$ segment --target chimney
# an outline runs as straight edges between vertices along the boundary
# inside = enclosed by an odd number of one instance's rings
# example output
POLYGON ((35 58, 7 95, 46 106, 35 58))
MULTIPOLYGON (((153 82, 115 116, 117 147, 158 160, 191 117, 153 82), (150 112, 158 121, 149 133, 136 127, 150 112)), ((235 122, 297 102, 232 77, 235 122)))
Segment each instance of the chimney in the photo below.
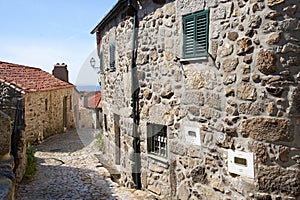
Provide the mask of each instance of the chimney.
POLYGON ((54 70, 53 68, 52 74, 57 78, 63 81, 68 82, 68 74, 67 65, 64 63, 58 63, 54 65, 54 70))

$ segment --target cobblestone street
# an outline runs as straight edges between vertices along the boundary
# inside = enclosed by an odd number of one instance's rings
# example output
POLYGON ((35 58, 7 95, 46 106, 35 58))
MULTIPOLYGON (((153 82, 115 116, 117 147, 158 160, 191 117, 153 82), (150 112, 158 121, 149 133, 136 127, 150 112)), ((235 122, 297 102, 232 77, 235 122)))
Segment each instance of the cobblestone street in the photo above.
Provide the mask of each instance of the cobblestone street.
POLYGON ((86 130, 77 132, 73 131, 64 133, 51 137, 41 144, 37 146, 37 152, 34 154, 37 160, 36 165, 36 174, 30 179, 24 178, 21 184, 18 185, 16 191, 16 200, 70 199, 84 199, 110 200, 117 199, 131 200, 138 199, 154 199, 149 195, 142 191, 138 191, 121 187, 110 179, 109 173, 99 162, 95 156, 98 153, 93 136, 97 133, 93 130, 86 130))

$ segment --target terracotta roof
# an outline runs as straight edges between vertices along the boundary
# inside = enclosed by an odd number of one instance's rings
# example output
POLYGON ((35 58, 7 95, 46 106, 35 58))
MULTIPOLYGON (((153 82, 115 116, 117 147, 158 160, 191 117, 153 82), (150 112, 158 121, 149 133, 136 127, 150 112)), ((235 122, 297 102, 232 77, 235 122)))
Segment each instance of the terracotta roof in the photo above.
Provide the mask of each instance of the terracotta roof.
POLYGON ((95 92, 94 95, 90 96, 88 99, 88 108, 94 108, 92 109, 100 108, 100 109, 102 108, 101 99, 101 92, 99 91, 97 92, 95 92))
POLYGON ((0 61, 0 81, 10 86, 23 93, 38 92, 54 90, 66 88, 74 87, 74 85, 56 78, 52 75, 38 68, 30 67, 22 65, 4 62, 0 61))

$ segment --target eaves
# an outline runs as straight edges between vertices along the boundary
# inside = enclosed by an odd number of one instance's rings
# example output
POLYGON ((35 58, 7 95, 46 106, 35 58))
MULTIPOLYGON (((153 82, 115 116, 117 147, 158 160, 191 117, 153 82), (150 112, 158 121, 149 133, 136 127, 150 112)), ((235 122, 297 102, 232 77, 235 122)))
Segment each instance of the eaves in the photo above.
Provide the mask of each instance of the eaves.
POLYGON ((118 1, 115 5, 105 16, 100 22, 90 33, 93 34, 96 32, 97 32, 98 29, 102 29, 102 27, 106 25, 111 19, 119 13, 119 11, 123 9, 127 4, 128 0, 118 0, 118 1))

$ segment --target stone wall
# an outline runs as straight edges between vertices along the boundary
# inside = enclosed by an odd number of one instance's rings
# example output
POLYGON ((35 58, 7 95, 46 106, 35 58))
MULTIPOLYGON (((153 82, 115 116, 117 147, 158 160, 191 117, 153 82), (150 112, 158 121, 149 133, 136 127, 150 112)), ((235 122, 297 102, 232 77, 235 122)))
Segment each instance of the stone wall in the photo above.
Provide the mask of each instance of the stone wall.
POLYGON ((22 97, 22 96, 21 92, 17 91, 12 87, 11 86, 4 83, 0 82, 0 110, 7 114, 10 118, 14 119, 16 103, 18 98, 22 97))
POLYGON ((82 129, 90 129, 94 127, 93 124, 93 113, 92 113, 93 111, 89 109, 85 108, 80 108, 79 113, 79 117, 80 115, 78 122, 77 128, 82 129))
MULTIPOLYGON (((42 141, 42 140, 55 134, 61 133, 68 129, 75 129, 75 122, 73 113, 74 109, 73 104, 78 106, 77 99, 73 103, 74 88, 70 88, 50 91, 46 92, 39 92, 23 94, 15 90, 15 88, 6 84, 0 83, 0 92, 1 96, 0 101, 0 105, 1 111, 5 112, 13 122, 15 115, 17 99, 23 96, 25 97, 21 103, 21 107, 24 111, 25 130, 21 133, 21 137, 19 142, 18 155, 16 166, 16 179, 19 183, 24 176, 27 162, 26 150, 29 143, 34 144, 42 141), (65 102, 66 108, 66 127, 64 123, 63 106, 65 96, 66 98, 65 102)), ((5 138, 10 141, 10 136, 5 138)), ((6 144, 10 144, 10 142, 6 144)))
POLYGON ((67 129, 71 129, 75 128, 75 125, 73 113, 73 96, 74 88, 68 88, 64 89, 50 91, 46 92, 30 93, 26 94, 25 99, 25 118, 26 128, 25 133, 27 136, 27 141, 33 143, 42 141, 43 139, 56 134, 64 132, 67 129), (65 100, 66 112, 66 126, 64 123, 64 114, 63 116, 64 109, 63 105, 65 100), (66 98, 66 100, 63 99, 66 98))
POLYGON ((15 178, 13 172, 13 168, 14 164, 13 159, 10 154, 11 143, 10 138, 11 140, 11 120, 9 116, 5 113, 0 110, 0 125, 1 123, 0 130, 0 182, 0 199, 7 200, 14 199, 15 183, 15 178))
POLYGON ((22 135, 19 147, 18 156, 18 167, 16 170, 16 178, 18 182, 21 181, 25 173, 26 165, 27 161, 26 150, 29 143, 31 144, 40 143, 45 139, 53 135, 61 133, 67 130, 71 130, 75 128, 75 122, 74 118, 73 111, 74 110, 72 101, 74 92, 74 88, 66 88, 68 89, 63 89, 44 92, 29 93, 25 95, 24 103, 25 113, 25 129, 22 135), (66 107, 66 124, 64 124, 64 114, 63 116, 64 108, 64 100, 66 107))
MULTIPOLYGON (((162 5, 154 3, 150 0, 143 0, 139 12, 138 46, 137 51, 137 72, 140 90, 139 96, 140 114, 141 119, 139 129, 141 137, 142 181, 143 188, 151 191, 165 199, 199 199, 203 198, 214 199, 297 199, 300 195, 300 172, 299 168, 300 148, 300 137, 298 131, 300 127, 299 89, 300 65, 299 22, 300 12, 296 0, 227 1, 229 0, 199 1, 167 1, 162 5), (209 56, 196 60, 182 60, 182 16, 187 13, 210 9, 209 56), (167 125, 169 154, 167 160, 151 156, 147 151, 147 123, 167 125), (228 149, 254 153, 254 164, 255 178, 250 178, 228 172, 228 149), (186 127, 192 127, 200 130, 200 144, 190 143, 186 138, 185 131, 186 127)), ((104 133, 104 152, 112 166, 116 164, 116 128, 120 127, 121 164, 115 166, 122 171, 121 183, 131 187, 133 183, 131 175, 133 163, 131 101, 131 77, 130 72, 131 60, 132 18, 121 20, 121 15, 105 27, 99 34, 101 38, 101 47, 104 57, 104 73, 100 74, 103 88, 102 98, 103 114, 107 114, 107 129, 104 133), (116 43, 116 70, 112 72, 109 68, 109 43, 116 43)))

